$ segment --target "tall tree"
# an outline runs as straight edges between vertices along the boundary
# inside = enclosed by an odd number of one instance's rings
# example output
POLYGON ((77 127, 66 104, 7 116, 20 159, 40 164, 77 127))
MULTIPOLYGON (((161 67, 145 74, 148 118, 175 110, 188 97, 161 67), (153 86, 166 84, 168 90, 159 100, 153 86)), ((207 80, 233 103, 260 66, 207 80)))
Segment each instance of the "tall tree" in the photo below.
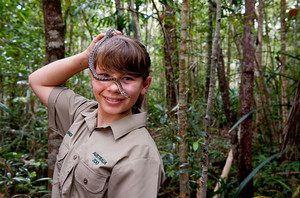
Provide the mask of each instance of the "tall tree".
POLYGON ((287 103, 288 105, 287 92, 287 88, 286 69, 286 54, 285 56, 286 48, 286 0, 281 0, 280 9, 280 15, 281 33, 280 31, 281 39, 281 50, 280 48, 281 54, 280 58, 281 70, 281 94, 282 112, 282 116, 283 124, 285 124, 288 116, 288 110, 287 103))
POLYGON ((216 17, 216 23, 213 42, 212 55, 211 57, 210 76, 209 91, 207 101, 206 113, 205 118, 205 136, 203 150, 203 158, 202 173, 201 192, 200 197, 202 198, 206 198, 207 196, 207 186, 208 176, 209 158, 208 153, 209 155, 209 148, 208 148, 210 141, 210 133, 212 109, 214 99, 215 91, 215 79, 216 65, 218 61, 219 54, 220 48, 220 36, 221 14, 221 0, 217 0, 216 17))
MULTIPOLYGON (((46 62, 47 64, 62 58, 64 58, 65 54, 65 47, 64 43, 65 33, 65 26, 63 22, 61 7, 61 0, 43 0, 42 5, 43 3, 43 9, 44 23, 46 43, 46 62)), ((55 132, 49 129, 48 132, 48 176, 52 178, 57 154, 62 140, 61 136, 55 132)), ((47 185, 50 190, 52 189, 51 185, 47 185)))
POLYGON ((210 70, 211 64, 212 47, 213 43, 213 27, 214 9, 212 0, 208 0, 208 21, 207 38, 207 52, 206 69, 206 73, 205 90, 205 101, 207 101, 209 91, 210 79, 210 74, 211 68, 210 70))
MULTIPOLYGON (((241 108, 240 112, 242 117, 252 111, 253 107, 253 102, 254 98, 253 95, 254 75, 255 63, 254 65, 255 49, 254 34, 252 30, 254 27, 255 5, 255 0, 247 0, 245 6, 245 14, 243 22, 244 26, 243 33, 243 53, 242 68, 240 92, 241 96, 240 97, 241 108)), ((238 179, 239 184, 251 173, 252 169, 252 117, 248 116, 241 124, 240 138, 239 147, 239 156, 238 179)), ((245 188, 243 189, 241 197, 253 197, 253 182, 249 182, 245 188)))
POLYGON ((180 171, 179 175, 180 185, 180 198, 186 198, 190 197, 189 180, 189 174, 188 170, 189 166, 188 159, 188 144, 187 139, 188 135, 187 130, 187 112, 186 114, 187 106, 187 99, 186 94, 187 96, 186 79, 186 60, 187 56, 186 52, 187 46, 186 42, 187 36, 187 28, 188 20, 187 22, 189 0, 182 0, 181 17, 181 24, 180 31, 181 31, 180 38, 180 46, 179 67, 180 71, 179 76, 179 91, 178 114, 178 125, 179 135, 181 139, 179 146, 179 167, 180 171))

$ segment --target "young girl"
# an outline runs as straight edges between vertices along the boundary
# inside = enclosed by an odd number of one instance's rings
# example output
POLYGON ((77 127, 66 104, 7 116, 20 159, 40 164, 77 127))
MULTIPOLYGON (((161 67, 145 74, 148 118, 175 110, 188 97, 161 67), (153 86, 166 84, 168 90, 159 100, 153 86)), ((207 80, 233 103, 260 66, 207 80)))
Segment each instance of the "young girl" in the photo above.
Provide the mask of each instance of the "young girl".
POLYGON ((117 31, 114 36, 105 40, 98 48, 95 61, 97 75, 104 78, 113 77, 120 81, 124 90, 130 97, 126 97, 122 95, 115 81, 100 81, 91 76, 93 91, 96 101, 87 99, 60 85, 77 73, 88 68, 88 58, 94 46, 105 34, 98 35, 84 52, 68 58, 62 59, 45 66, 31 74, 29 78, 30 85, 35 93, 48 108, 49 128, 64 137, 57 156, 53 180, 52 197, 91 198, 95 197, 138 198, 156 197, 164 176, 163 165, 157 147, 145 127, 146 123, 146 113, 139 113, 140 101, 151 83, 150 70, 150 58, 144 46, 140 43, 128 37, 120 35, 117 31))

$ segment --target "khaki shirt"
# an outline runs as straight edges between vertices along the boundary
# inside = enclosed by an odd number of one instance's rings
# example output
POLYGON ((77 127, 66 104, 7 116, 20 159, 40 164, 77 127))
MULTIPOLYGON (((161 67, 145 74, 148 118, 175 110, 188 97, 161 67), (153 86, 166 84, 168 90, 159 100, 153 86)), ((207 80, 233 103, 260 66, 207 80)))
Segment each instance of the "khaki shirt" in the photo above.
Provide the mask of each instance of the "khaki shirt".
POLYGON ((156 197, 161 184, 164 178, 164 174, 163 165, 155 143, 145 127, 146 121, 146 113, 142 113, 131 115, 101 127, 96 128, 97 118, 97 102, 85 98, 76 94, 72 91, 61 87, 57 87, 50 93, 48 110, 49 122, 49 128, 60 134, 64 137, 57 156, 53 180, 52 198, 66 197, 77 198, 92 198, 96 197, 121 198, 145 198, 156 197))

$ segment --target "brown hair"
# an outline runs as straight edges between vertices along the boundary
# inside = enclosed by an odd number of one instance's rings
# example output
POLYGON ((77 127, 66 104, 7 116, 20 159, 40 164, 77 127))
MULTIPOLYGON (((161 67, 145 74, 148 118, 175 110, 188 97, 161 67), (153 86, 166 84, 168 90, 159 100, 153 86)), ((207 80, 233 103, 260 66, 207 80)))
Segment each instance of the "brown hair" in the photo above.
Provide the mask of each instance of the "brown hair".
POLYGON ((132 38, 122 35, 118 35, 110 38, 103 42, 99 47, 96 52, 95 65, 99 66, 103 69, 108 72, 117 72, 130 75, 141 77, 145 80, 149 75, 151 62, 150 57, 145 47, 138 41, 132 38))

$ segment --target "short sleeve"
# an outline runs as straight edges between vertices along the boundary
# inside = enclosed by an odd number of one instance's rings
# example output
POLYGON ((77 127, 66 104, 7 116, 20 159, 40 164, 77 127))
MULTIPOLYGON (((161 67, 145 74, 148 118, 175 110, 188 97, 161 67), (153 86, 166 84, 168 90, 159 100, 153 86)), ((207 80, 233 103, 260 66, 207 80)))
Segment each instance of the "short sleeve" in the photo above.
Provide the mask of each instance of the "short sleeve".
POLYGON ((64 136, 67 131, 70 127, 78 115, 79 115, 81 107, 88 101, 87 99, 81 96, 76 94, 71 90, 68 89, 64 87, 55 87, 50 94, 48 101, 48 127, 62 136, 64 136))
POLYGON ((117 166, 113 169, 109 183, 108 190, 108 198, 127 197, 131 197, 156 198, 161 184, 164 176, 164 172, 162 167, 160 161, 153 159, 138 159, 122 165, 121 166, 117 166))

